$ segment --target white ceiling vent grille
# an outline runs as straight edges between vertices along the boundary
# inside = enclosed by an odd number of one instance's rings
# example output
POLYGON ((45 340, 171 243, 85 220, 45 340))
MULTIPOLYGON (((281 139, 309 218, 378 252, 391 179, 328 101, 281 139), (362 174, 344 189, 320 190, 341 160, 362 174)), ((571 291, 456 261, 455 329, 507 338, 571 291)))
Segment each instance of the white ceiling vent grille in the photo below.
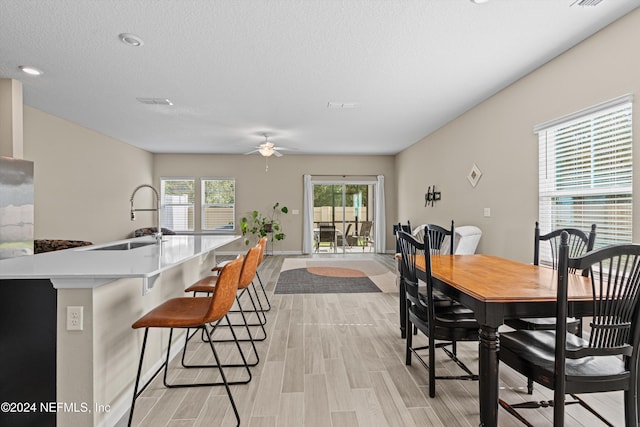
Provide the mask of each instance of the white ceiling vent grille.
POLYGON ((151 105, 165 105, 172 106, 173 104, 169 99, 163 98, 136 98, 138 101, 144 104, 151 105))
POLYGON ((339 102, 328 102, 327 104, 327 108, 332 109, 351 109, 355 108, 359 105, 358 104, 354 102, 343 103, 339 102))
POLYGON ((603 0, 575 0, 571 5, 571 6, 575 5, 582 6, 595 6, 599 4, 603 0))

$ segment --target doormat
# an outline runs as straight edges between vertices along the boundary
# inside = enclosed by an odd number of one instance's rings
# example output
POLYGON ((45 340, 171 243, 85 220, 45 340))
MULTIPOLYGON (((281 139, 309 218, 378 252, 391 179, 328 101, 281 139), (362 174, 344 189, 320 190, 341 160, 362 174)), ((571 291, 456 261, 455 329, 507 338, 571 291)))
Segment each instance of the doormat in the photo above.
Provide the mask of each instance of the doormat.
POLYGON ((395 274, 378 262, 366 260, 322 260, 299 258, 287 258, 284 262, 275 289, 274 294, 308 294, 331 293, 357 293, 390 292, 397 291, 395 274))

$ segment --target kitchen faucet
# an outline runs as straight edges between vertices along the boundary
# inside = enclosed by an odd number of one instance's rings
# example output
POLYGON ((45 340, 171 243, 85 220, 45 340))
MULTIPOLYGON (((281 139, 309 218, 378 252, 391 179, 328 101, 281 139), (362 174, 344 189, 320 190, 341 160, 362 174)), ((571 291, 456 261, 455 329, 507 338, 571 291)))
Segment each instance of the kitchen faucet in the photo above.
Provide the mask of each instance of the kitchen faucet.
POLYGON ((160 217, 160 196, 157 190, 153 186, 146 184, 142 184, 135 188, 130 198, 131 208, 131 221, 135 221, 135 212, 140 211, 156 211, 157 215, 157 231, 154 235, 158 243, 160 243, 162 238, 162 233, 160 217), (148 187, 155 193, 156 199, 156 208, 142 209, 134 209, 134 197, 137 191, 144 187, 148 187))

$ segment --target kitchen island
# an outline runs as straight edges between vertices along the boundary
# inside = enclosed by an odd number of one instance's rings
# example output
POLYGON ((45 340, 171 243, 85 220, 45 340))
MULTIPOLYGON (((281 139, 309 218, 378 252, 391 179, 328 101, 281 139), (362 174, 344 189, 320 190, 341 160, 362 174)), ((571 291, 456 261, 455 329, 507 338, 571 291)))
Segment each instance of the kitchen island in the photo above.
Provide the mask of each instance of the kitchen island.
MULTIPOLYGON (((209 272, 215 261, 215 250, 240 238, 232 235, 163 236, 161 245, 152 236, 9 259, 0 261, 0 339, 4 345, 0 357, 0 402, 14 402, 12 410, 0 412, 0 425, 110 426, 116 423, 129 409, 142 338, 142 331, 134 331, 130 325, 151 309, 170 298, 184 296, 184 289, 209 272)), ((151 331, 147 346, 148 362, 142 369, 149 375, 161 363, 167 343, 167 331, 151 331)))

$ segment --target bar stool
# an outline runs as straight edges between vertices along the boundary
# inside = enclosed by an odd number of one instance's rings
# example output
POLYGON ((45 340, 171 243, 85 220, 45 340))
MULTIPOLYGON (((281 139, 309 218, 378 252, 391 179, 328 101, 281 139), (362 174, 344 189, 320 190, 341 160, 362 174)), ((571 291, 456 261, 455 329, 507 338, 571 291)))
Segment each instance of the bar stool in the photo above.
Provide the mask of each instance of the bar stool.
MULTIPOLYGON (((210 297, 184 297, 167 300, 136 321, 132 326, 133 329, 145 328, 140 360, 136 378, 128 425, 131 426, 136 400, 162 369, 164 369, 163 383, 167 388, 182 387, 211 386, 224 385, 235 415, 238 425, 241 425, 238 411, 230 389, 229 385, 249 383, 251 376, 251 372, 246 364, 246 360, 239 344, 236 344, 249 376, 249 380, 231 382, 227 380, 210 333, 207 327, 210 323, 218 324, 225 317, 232 306, 237 292, 237 286, 244 259, 240 254, 237 259, 230 262, 222 269, 218 278, 215 289, 210 297), (217 367, 223 382, 179 384, 167 384, 167 374, 173 329, 187 329, 187 336, 190 328, 200 328, 205 333, 216 363, 206 367, 217 367), (138 390, 149 328, 170 328, 166 359, 160 367, 138 392, 138 390)), ((230 328, 234 337, 233 328, 230 328)))
MULTIPOLYGON (((271 305, 265 288, 261 279, 258 271, 256 271, 256 275, 266 302, 267 308, 263 311, 271 311, 271 305)), ((259 244, 261 248, 261 252, 258 265, 258 270, 264 258, 266 248, 267 240, 268 238, 264 237, 259 240, 258 244, 259 244)), ((256 292, 257 295, 257 289, 256 292)))
MULTIPOLYGON (((266 337, 266 332, 262 323, 256 324, 261 326, 264 337, 261 339, 254 339, 251 333, 247 319, 240 300, 242 295, 247 292, 254 309, 254 311, 258 311, 251 295, 248 289, 255 276, 260 254, 260 247, 257 245, 248 251, 244 258, 244 260, 238 281, 236 300, 243 320, 243 324, 216 325, 212 332, 212 335, 218 327, 229 326, 245 326, 249 339, 236 339, 232 340, 226 339, 213 340, 216 342, 250 341, 255 355, 256 361, 248 364, 255 367, 259 362, 259 356, 255 345, 255 341, 263 341, 266 337)), ((198 292, 203 293, 214 293, 220 276, 208 276, 198 281, 186 289, 185 292, 193 292, 195 296, 198 292)), ((185 363, 183 351, 183 367, 197 367, 199 366, 188 365, 185 363)), ((238 365, 223 365, 223 367, 238 367, 238 365)), ((187 341, 194 335, 185 337, 187 341)))
MULTIPOLYGON (((257 245, 260 249, 260 253, 258 256, 258 262, 254 276, 257 277, 267 304, 269 308, 264 308, 254 281, 252 280, 250 284, 254 292, 258 306, 256 307, 250 292, 249 288, 247 288, 247 293, 251 300, 253 308, 252 310, 245 309, 243 313, 255 313, 259 322, 260 323, 248 323, 248 326, 260 326, 263 331, 263 338, 253 338, 257 341, 263 341, 266 337, 266 332, 264 326, 267 322, 267 318, 265 313, 271 309, 270 303, 267 296, 266 291, 261 281, 258 271, 259 265, 263 262, 267 239, 268 238, 264 237, 259 240, 257 245)), ((205 285, 215 286, 215 276, 210 276, 197 282, 200 285, 205 285)), ((223 261, 211 269, 215 272, 220 270, 228 261, 223 261)), ((230 313, 236 313, 240 310, 230 310, 230 313)), ((244 326, 237 324, 233 326, 244 326)))
MULTIPOLYGON (((259 271, 256 271, 256 276, 262 291, 263 297, 265 299, 267 308, 263 308, 263 305, 258 293, 257 286, 253 284, 254 291, 256 295, 261 312, 267 312, 271 310, 271 305, 265 288, 259 274, 259 271)), ((261 249, 260 257, 259 255, 258 270, 264 258, 266 249, 267 237, 263 237, 259 239, 258 244, 261 249)), ((220 270, 224 265, 227 261, 223 261, 217 265, 211 270, 215 272, 220 270)))

